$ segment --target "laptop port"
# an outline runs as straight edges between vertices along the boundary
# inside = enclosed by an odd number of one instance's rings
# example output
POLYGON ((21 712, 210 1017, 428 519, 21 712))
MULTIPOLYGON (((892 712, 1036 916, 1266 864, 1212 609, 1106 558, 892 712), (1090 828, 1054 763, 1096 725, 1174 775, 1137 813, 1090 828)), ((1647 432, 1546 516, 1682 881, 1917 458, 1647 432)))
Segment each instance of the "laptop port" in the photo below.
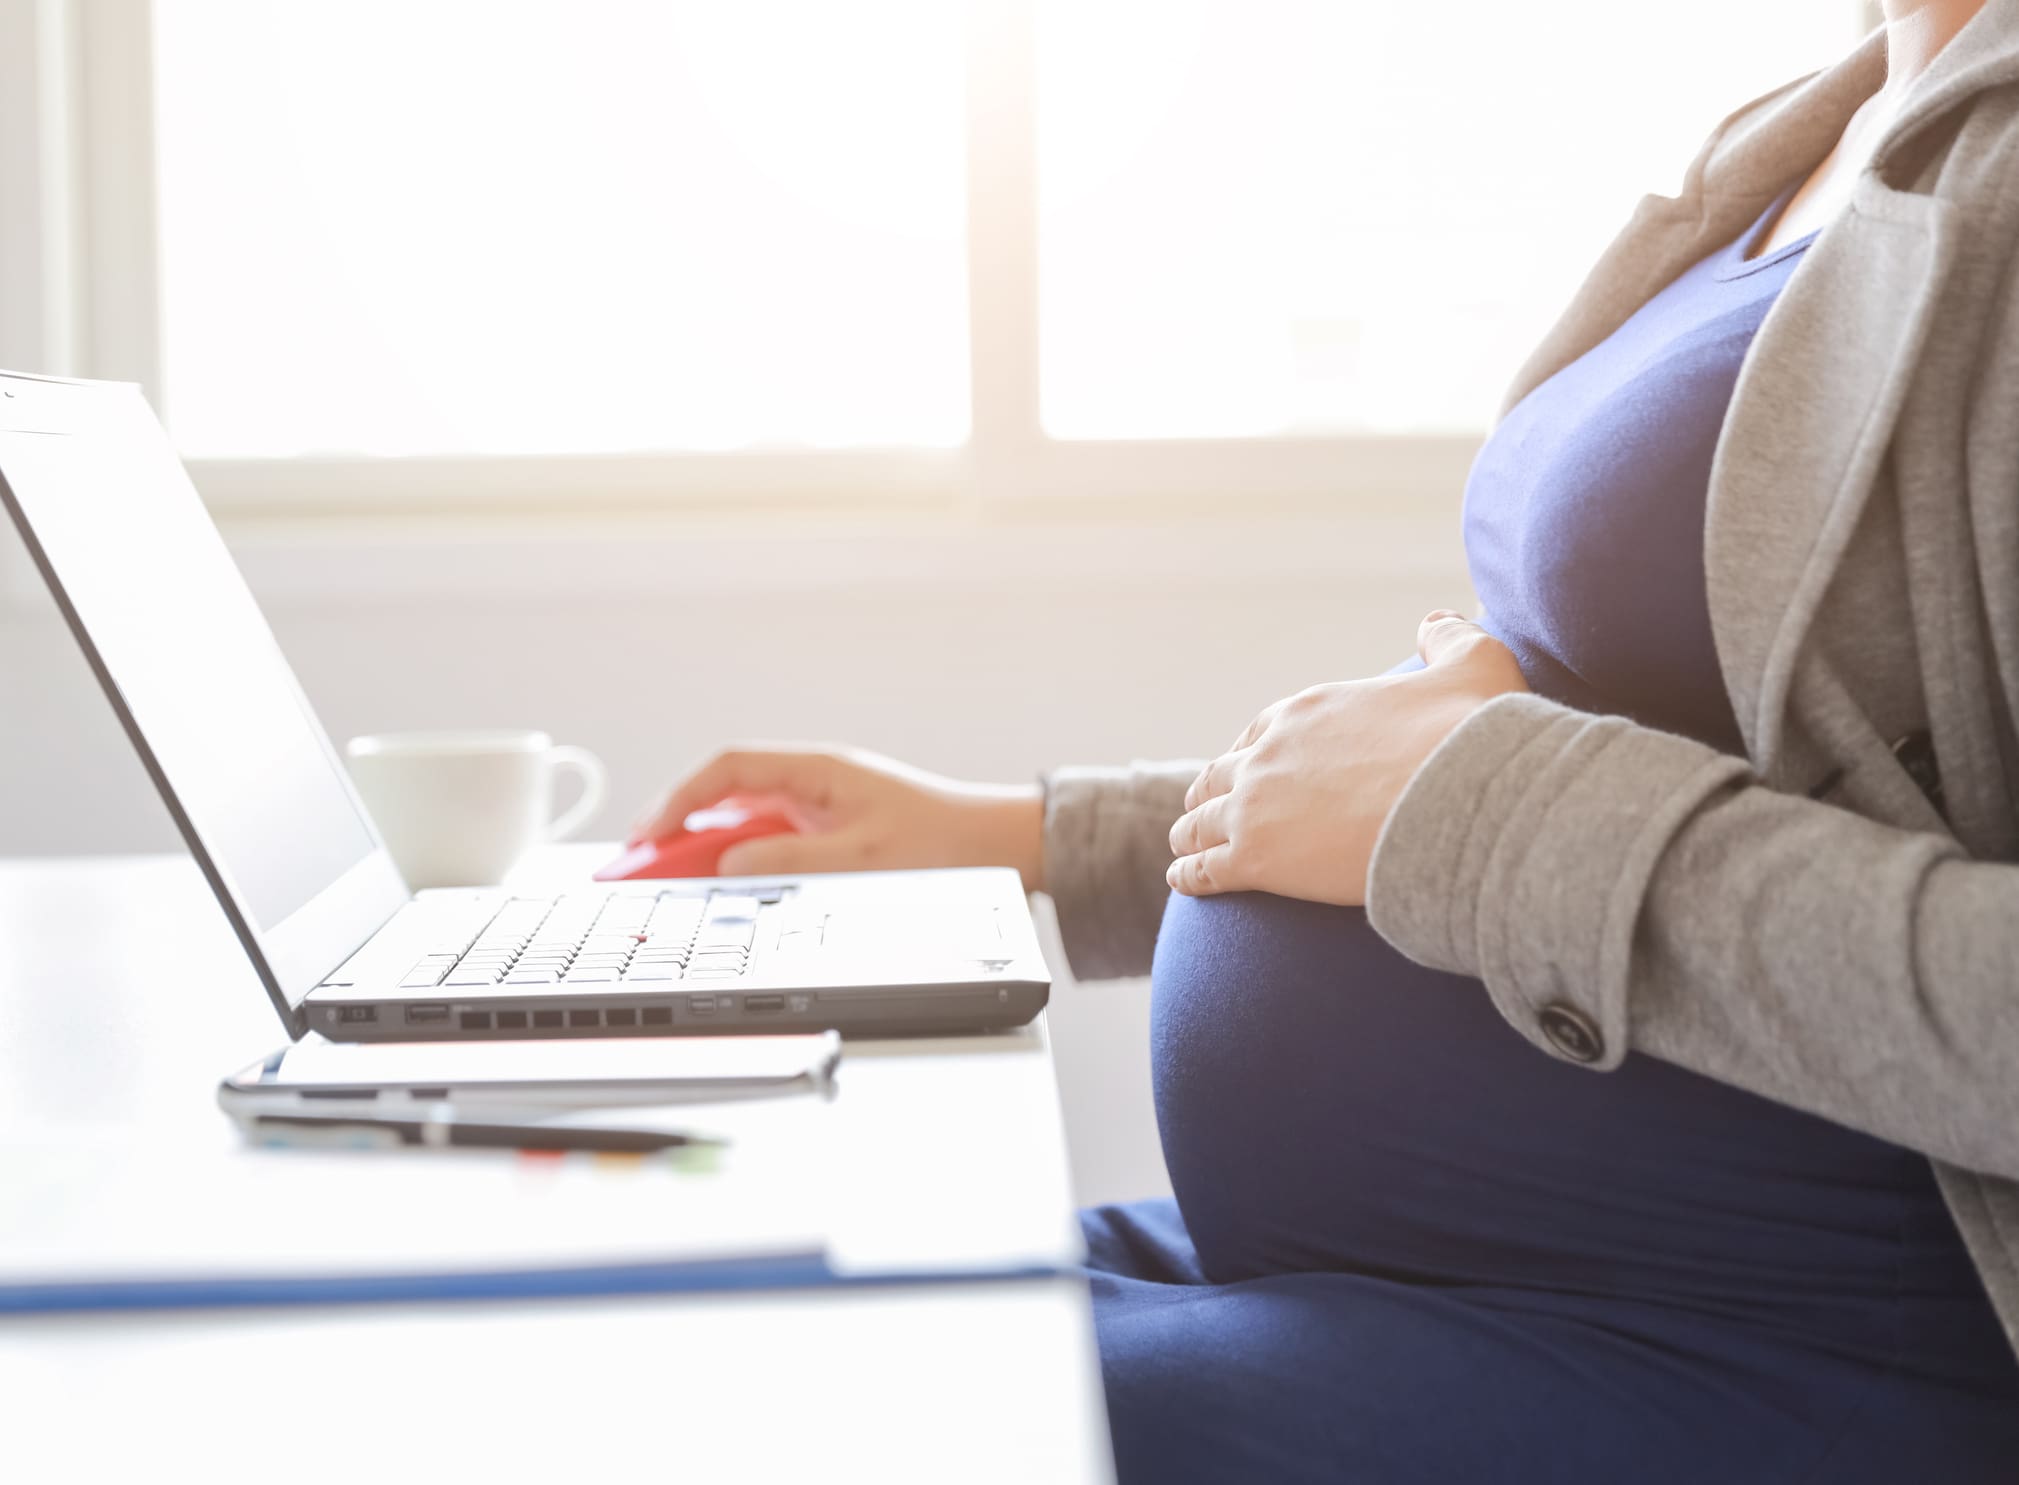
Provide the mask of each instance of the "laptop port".
POLYGON ((450 1018, 450 1007, 443 1003, 422 1003, 408 1005, 405 1010, 405 1020, 408 1025, 446 1023, 450 1018))
POLYGON ((496 1013, 496 1024, 499 1029, 523 1029, 528 1025, 527 1013, 523 1011, 501 1011, 496 1013))
POLYGON ((568 1012, 568 1024, 573 1027, 594 1027, 599 1025, 601 1013, 597 1010, 576 1009, 568 1012))
POLYGON ((782 995, 757 995, 744 997, 743 1006, 746 1013, 772 1013, 782 1011, 784 1007, 784 999, 782 995))
POLYGON ((564 1018, 562 1012, 558 1010, 533 1011, 532 1016, 533 1025, 537 1028, 557 1028, 562 1026, 564 1018))
POLYGON ((636 1025, 637 1017, 637 1011, 632 1008, 611 1008, 606 1013, 606 1022, 610 1027, 636 1025))
POLYGON ((337 1019, 340 1024, 374 1023, 377 1019, 377 1007, 370 1005, 346 1005, 338 1008, 337 1019))
POLYGON ((642 1009, 641 1018, 643 1024, 652 1025, 669 1025, 673 1018, 671 1008, 666 1006, 650 1006, 642 1009))
POLYGON ((492 1014, 488 1012, 464 1012, 459 1015, 459 1027, 464 1030, 490 1029, 492 1025, 492 1014))

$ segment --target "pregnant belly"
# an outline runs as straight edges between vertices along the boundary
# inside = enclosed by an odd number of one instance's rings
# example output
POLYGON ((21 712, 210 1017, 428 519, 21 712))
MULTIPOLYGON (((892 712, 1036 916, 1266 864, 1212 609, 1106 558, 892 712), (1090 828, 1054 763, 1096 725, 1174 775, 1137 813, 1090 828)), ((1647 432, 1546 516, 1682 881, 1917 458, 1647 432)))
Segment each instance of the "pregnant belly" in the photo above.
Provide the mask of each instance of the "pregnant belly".
POLYGON ((1924 1161, 1892 1146, 1641 1056, 1604 1075, 1565 1065, 1533 1048, 1499 1016, 1479 982, 1423 969, 1398 954, 1370 928, 1364 913, 1249 894, 1201 899, 1173 896, 1164 917, 1153 973, 1153 1074, 1158 1121, 1175 1194, 1207 1275, 1220 1282, 1285 1271, 1354 1270, 1441 1282, 1552 1284, 1731 1302, 1735 1291, 1784 1305, 1789 1288, 1892 1292, 1902 1210, 1926 1215, 1929 1254, 1942 1263, 1956 1243, 1924 1161))

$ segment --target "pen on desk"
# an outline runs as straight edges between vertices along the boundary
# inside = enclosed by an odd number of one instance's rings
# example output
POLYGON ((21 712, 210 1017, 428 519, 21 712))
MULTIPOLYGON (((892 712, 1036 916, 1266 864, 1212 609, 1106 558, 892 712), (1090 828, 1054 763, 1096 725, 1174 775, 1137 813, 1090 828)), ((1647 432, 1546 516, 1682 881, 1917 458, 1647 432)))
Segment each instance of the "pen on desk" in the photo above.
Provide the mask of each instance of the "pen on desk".
POLYGON ((710 1137, 656 1130, 503 1123, 439 1118, 397 1119, 332 1118, 315 1115, 265 1114, 250 1120, 253 1132, 283 1135, 290 1131, 330 1135, 393 1136, 406 1146, 497 1148, 537 1151, 578 1151, 648 1153, 722 1142, 710 1137))

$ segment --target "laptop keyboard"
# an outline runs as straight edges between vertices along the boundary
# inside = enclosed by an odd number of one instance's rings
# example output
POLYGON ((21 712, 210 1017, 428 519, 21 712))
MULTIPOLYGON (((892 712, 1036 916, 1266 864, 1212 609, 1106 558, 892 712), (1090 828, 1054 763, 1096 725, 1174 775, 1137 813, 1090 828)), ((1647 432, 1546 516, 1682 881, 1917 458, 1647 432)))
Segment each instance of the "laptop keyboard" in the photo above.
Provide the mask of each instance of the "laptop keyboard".
POLYGON ((760 908, 779 897, 716 892, 703 896, 669 893, 592 894, 510 899, 468 946, 446 946, 423 957, 400 983, 402 988, 624 984, 735 980, 747 972, 760 908))

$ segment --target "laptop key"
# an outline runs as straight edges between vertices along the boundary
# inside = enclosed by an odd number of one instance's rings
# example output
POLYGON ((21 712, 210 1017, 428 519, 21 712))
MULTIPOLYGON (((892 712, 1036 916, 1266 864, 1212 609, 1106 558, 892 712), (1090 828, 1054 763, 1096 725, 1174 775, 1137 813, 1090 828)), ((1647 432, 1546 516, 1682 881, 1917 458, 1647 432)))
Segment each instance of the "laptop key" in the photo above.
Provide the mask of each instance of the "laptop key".
POLYGON ((506 976, 505 984, 549 984, 558 982, 561 976, 556 970, 518 970, 506 976))
POLYGON ((680 977, 681 969, 677 963, 646 963, 633 965, 622 977, 627 981, 662 980, 673 980, 680 977))
POLYGON ((745 962, 745 956, 739 952, 702 952, 693 956, 691 967, 697 969, 712 969, 729 968, 740 970, 745 962))

